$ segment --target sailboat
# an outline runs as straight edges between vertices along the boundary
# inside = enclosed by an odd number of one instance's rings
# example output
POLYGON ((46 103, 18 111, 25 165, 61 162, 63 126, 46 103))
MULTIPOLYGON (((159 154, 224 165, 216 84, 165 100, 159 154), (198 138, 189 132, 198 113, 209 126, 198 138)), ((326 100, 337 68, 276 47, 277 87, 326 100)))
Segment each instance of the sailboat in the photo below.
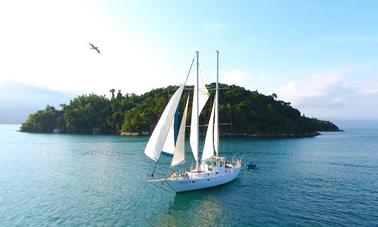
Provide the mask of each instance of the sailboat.
POLYGON ((241 160, 229 161, 224 157, 219 156, 219 138, 218 105, 218 95, 219 87, 218 83, 219 73, 219 51, 216 51, 217 55, 217 79, 214 99, 203 148, 201 160, 199 157, 199 119, 201 112, 210 96, 210 94, 199 74, 199 52, 197 51, 191 65, 185 82, 181 84, 171 98, 163 112, 145 148, 144 154, 156 162, 152 177, 153 177, 156 166, 162 152, 172 155, 171 167, 179 165, 185 162, 185 139, 186 121, 189 102, 189 94, 186 100, 185 108, 182 117, 180 125, 178 125, 178 106, 195 59, 196 59, 196 80, 193 93, 190 132, 190 146, 196 165, 192 168, 179 174, 175 172, 170 174, 165 178, 151 181, 159 181, 167 183, 172 190, 176 192, 183 192, 213 187, 225 184, 233 180, 239 175, 241 168, 241 160))

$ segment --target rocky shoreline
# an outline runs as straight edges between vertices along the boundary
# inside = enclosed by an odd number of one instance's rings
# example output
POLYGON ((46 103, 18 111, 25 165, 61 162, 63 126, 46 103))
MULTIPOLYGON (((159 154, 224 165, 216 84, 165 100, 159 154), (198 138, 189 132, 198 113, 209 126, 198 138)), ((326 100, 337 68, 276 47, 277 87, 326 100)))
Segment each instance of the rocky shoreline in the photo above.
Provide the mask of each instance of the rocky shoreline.
MULTIPOLYGON (((251 134, 245 133, 221 133, 220 136, 225 137, 239 137, 260 138, 300 138, 315 137, 322 134, 318 131, 314 132, 302 133, 275 133, 277 134, 271 133, 255 133, 251 134)), ((149 132, 143 131, 145 132, 122 132, 118 134, 98 133, 101 135, 112 135, 136 137, 137 136, 149 136, 152 134, 149 132)), ((84 134, 82 133, 72 133, 64 132, 63 130, 59 129, 55 129, 49 132, 43 132, 42 133, 53 134, 84 134)), ((336 130, 324 130, 324 132, 343 132, 343 130, 338 129, 336 130)), ((201 138, 202 137, 206 136, 205 135, 204 133, 200 133, 201 138)), ((87 134, 90 135, 98 135, 93 133, 91 134, 87 134)), ((31 132, 32 133, 40 133, 42 132, 31 132)), ((17 131, 21 132, 25 131, 19 130, 17 131)))
MULTIPOLYGON (((315 137, 322 134, 319 132, 311 132, 309 133, 297 133, 299 134, 291 133, 281 133, 277 134, 265 133, 256 133, 252 134, 242 133, 224 133, 219 136, 228 137, 242 137, 261 138, 300 138, 315 137)), ((136 132, 121 132, 120 136, 148 136, 151 134, 147 132, 138 133, 136 132)), ((341 130, 330 130, 333 131, 343 131, 341 130)))

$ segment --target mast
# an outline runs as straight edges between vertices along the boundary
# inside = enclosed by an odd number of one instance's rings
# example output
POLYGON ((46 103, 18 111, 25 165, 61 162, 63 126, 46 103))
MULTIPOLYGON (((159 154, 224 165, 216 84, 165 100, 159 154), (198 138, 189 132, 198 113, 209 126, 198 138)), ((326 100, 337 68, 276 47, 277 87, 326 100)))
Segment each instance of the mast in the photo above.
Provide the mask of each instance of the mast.
MULTIPOLYGON (((219 104, 218 99, 218 94, 219 86, 218 88, 219 78, 219 52, 220 51, 216 50, 217 56, 217 70, 216 87, 216 91, 215 95, 216 107, 215 112, 216 116, 219 116, 218 108, 219 104)), ((217 136, 219 136, 219 128, 218 117, 215 117, 214 127, 216 127, 216 132, 217 130, 218 134, 217 136)), ((217 143, 216 152, 216 157, 218 157, 219 149, 219 143, 217 143)))
MULTIPOLYGON (((196 93, 197 105, 196 110, 197 124, 196 128, 197 127, 196 137, 197 141, 197 153, 199 150, 199 51, 196 51, 197 65, 196 85, 196 93)), ((196 168, 199 172, 199 160, 197 156, 196 164, 196 168)))

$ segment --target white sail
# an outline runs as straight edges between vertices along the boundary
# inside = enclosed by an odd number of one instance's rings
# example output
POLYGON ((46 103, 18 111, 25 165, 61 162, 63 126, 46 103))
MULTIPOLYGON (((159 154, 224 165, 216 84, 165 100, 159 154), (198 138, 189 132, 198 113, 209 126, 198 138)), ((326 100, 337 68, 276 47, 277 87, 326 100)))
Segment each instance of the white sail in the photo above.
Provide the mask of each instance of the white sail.
POLYGON ((162 152, 172 155, 173 155, 175 148, 175 132, 174 127, 175 120, 172 120, 171 127, 170 125, 169 131, 162 149, 162 152))
POLYGON ((200 114, 204 107, 206 103, 210 96, 210 94, 204 82, 201 74, 200 73, 198 80, 199 78, 199 114, 200 114))
POLYGON ((207 129, 205 141, 202 156, 202 160, 205 160, 210 158, 214 156, 215 150, 215 126, 214 117, 217 103, 215 99, 214 102, 211 112, 211 115, 209 121, 207 129))
POLYGON ((167 137, 168 132, 174 117, 175 112, 179 103, 181 96, 185 86, 183 83, 179 88, 174 94, 171 98, 161 116, 146 146, 144 153, 150 158, 156 161, 159 159, 163 146, 167 137))
POLYGON ((214 111, 214 131, 213 135, 214 139, 214 151, 216 156, 218 156, 219 152, 219 129, 218 112, 218 107, 219 109, 218 102, 218 98, 217 100, 218 95, 218 91, 216 91, 215 97, 216 97, 214 105, 215 106, 214 111))
POLYGON ((199 77, 198 85, 198 101, 197 98, 197 85, 194 86, 193 99, 192 108, 191 121, 190 142, 191 147, 194 158, 197 162, 198 158, 198 140, 199 142, 198 136, 199 138, 198 126, 199 122, 198 121, 198 117, 202 113, 201 112, 205 105, 210 95, 202 79, 202 77, 199 77), (197 115, 197 106, 198 108, 198 116, 197 115))
POLYGON ((189 100, 189 95, 186 102, 185 110, 184 111, 180 125, 179 132, 178 134, 175 148, 172 161, 171 164, 171 166, 175 166, 181 163, 185 160, 185 136, 186 122, 187 112, 189 100))

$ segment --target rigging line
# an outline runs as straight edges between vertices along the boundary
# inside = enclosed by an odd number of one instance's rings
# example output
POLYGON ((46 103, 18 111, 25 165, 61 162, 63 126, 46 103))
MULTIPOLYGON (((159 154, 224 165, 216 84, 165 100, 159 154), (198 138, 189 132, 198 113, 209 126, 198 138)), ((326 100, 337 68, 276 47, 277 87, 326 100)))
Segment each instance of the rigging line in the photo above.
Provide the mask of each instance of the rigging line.
POLYGON ((152 177, 154 177, 154 174, 158 163, 160 159, 160 155, 158 160, 157 160, 152 173, 151 176, 152 177))
MULTIPOLYGON (((199 72, 200 72, 199 76, 201 77, 202 81, 205 85, 206 89, 208 89, 206 86, 206 84, 204 80, 205 76, 205 74, 204 74, 201 66, 199 66, 199 72)), ((204 89, 199 89, 202 90, 204 89)))
MULTIPOLYGON (((223 126, 232 125, 232 123, 220 123, 217 125, 223 126)), ((205 127, 209 126, 209 124, 201 124, 203 125, 199 125, 199 127, 205 127)), ((186 128, 190 128, 192 126, 186 126, 186 128)), ((203 117, 206 119, 207 117, 208 116, 203 117)), ((210 125, 214 125, 215 124, 210 124, 210 125)))
POLYGON ((232 106, 230 103, 229 107, 230 113, 230 117, 231 125, 230 123, 231 134, 231 138, 232 150, 234 154, 235 152, 235 145, 233 132, 233 128, 232 125, 233 127, 232 120, 232 106))
MULTIPOLYGON (((199 72, 200 72, 199 76, 201 79, 203 83, 204 85, 205 83, 205 88, 199 88, 199 91, 202 95, 205 94, 209 93, 209 95, 211 94, 208 92, 209 90, 206 86, 204 79, 204 74, 202 70, 201 66, 199 66, 199 72)), ((210 98, 210 96, 208 97, 210 98)))
POLYGON ((191 63, 190 67, 185 80, 185 85, 187 81, 191 71, 192 67, 193 66, 196 55, 194 55, 194 56, 191 63))
MULTIPOLYGON (((212 121, 213 123, 211 127, 212 133, 213 134, 212 138, 213 152, 213 156, 216 152, 215 145, 215 140, 214 136, 215 137, 214 133, 216 125, 215 127, 215 111, 217 110, 214 110, 214 113, 212 121)), ((215 104, 218 105, 218 103, 215 104)), ((217 101, 216 99, 215 102, 217 101)))
MULTIPOLYGON (((216 90, 216 88, 212 88, 211 86, 207 85, 206 86, 207 90, 209 91, 216 90)), ((224 87, 222 88, 218 88, 218 90, 227 90, 231 88, 228 87, 224 87)), ((194 88, 185 88, 185 90, 194 90, 194 88)))
POLYGON ((201 50, 201 53, 206 53, 206 54, 210 53, 214 53, 214 49, 209 49, 205 50, 201 50))

